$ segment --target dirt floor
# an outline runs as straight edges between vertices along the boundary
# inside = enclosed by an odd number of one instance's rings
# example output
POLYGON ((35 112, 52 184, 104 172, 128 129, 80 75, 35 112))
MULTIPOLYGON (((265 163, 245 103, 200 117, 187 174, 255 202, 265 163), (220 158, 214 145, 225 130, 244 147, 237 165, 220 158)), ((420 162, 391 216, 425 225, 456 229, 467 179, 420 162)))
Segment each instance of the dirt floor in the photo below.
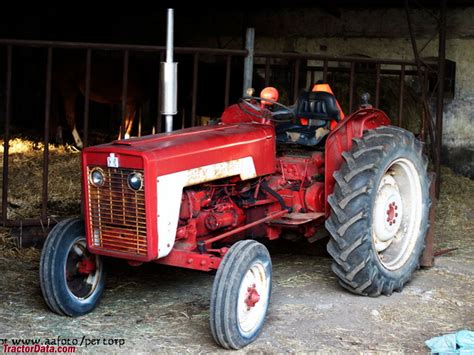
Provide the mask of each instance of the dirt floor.
MULTIPOLYGON (((438 204, 436 235, 437 241, 436 249, 458 248, 437 258, 435 268, 419 270, 404 290, 389 297, 368 298, 352 295, 340 287, 330 269, 331 260, 324 252, 324 243, 309 245, 282 241, 271 244, 274 279, 272 301, 263 331, 259 339, 243 350, 253 352, 283 352, 306 351, 341 352, 427 352, 424 341, 435 336, 463 329, 474 329, 474 181, 453 175, 448 169, 443 169, 443 193, 438 204)), ((42 299, 38 278, 39 251, 35 249, 18 249, 14 247, 9 230, 0 230, 0 347, 6 338, 11 345, 12 339, 78 339, 100 339, 100 344, 79 347, 79 351, 131 353, 129 352, 222 352, 214 343, 209 332, 209 299, 213 278, 210 274, 155 265, 148 265, 136 268, 115 262, 111 265, 104 298, 96 310, 88 315, 74 319, 58 316, 49 311, 42 299), (104 345, 104 339, 112 343, 122 341, 123 345, 104 345)))

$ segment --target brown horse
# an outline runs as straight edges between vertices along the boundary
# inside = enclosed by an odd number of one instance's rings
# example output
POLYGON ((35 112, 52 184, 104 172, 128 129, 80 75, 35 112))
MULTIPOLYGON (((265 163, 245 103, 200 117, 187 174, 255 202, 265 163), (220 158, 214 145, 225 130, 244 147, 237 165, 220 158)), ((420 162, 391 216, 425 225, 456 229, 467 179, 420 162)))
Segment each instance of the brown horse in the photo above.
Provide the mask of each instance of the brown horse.
MULTIPOLYGON (((77 147, 82 148, 83 143, 76 126, 76 101, 79 94, 85 95, 85 80, 86 68, 84 60, 78 60, 77 58, 65 57, 58 61, 53 74, 53 78, 55 87, 59 92, 64 102, 65 116, 77 147)), ((123 68, 121 58, 113 58, 100 58, 92 60, 91 66, 90 89, 89 99, 95 102, 105 104, 122 104, 122 72, 123 68)), ((146 99, 142 78, 138 71, 135 67, 129 66, 128 78, 127 95, 125 103, 125 112, 123 115, 122 125, 125 139, 129 138, 131 133, 134 119, 136 114, 146 99)), ((121 139, 122 129, 117 137, 121 139)))

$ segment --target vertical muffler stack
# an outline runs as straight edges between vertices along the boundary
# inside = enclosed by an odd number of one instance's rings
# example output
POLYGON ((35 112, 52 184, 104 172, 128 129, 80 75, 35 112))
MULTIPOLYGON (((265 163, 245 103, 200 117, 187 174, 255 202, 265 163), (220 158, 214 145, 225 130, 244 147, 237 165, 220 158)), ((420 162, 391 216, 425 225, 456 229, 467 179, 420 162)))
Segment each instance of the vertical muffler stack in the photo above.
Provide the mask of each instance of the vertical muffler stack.
POLYGON ((161 114, 165 115, 166 123, 165 127, 167 133, 173 131, 173 117, 177 112, 177 63, 173 62, 173 50, 174 28, 174 9, 168 9, 167 18, 167 30, 166 53, 166 61, 161 63, 161 77, 162 93, 161 104, 162 102, 161 114))

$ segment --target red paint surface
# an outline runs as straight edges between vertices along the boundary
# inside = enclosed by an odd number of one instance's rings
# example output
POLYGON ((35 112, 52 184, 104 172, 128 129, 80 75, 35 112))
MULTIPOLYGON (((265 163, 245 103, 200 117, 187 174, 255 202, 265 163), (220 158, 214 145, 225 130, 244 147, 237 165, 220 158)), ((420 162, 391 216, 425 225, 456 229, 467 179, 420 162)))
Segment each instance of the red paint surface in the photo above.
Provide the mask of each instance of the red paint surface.
POLYGON ((247 303, 248 310, 253 307, 259 302, 260 298, 260 296, 256 288, 256 285, 254 284, 250 287, 248 287, 247 292, 247 294, 245 300, 246 305, 247 303))
POLYGON ((111 151, 122 161, 121 166, 128 167, 135 165, 133 157, 142 157, 146 170, 150 169, 154 176, 158 176, 251 156, 254 161, 257 175, 264 175, 273 173, 275 168, 275 136, 273 127, 261 124, 242 124, 238 125, 222 125, 198 127, 171 132, 114 142, 84 149, 84 155, 89 164, 106 165, 106 158, 111 151))
POLYGON ((371 108, 372 109, 362 109, 357 111, 339 123, 335 129, 330 133, 326 141, 325 156, 325 198, 326 204, 325 208, 326 218, 330 215, 330 207, 327 201, 328 196, 333 192, 335 181, 333 175, 340 167, 344 160, 341 153, 351 150, 353 144, 352 139, 361 137, 364 131, 377 128, 377 127, 390 124, 390 120, 383 111, 371 108))
POLYGON ((163 258, 156 260, 156 263, 192 269, 197 270, 205 271, 216 270, 221 262, 221 258, 211 254, 202 254, 195 252, 185 251, 174 248, 169 255, 163 258))
POLYGON ((93 256, 91 256, 87 258, 82 258, 80 262, 78 264, 78 269, 79 273, 84 274, 89 274, 95 271, 96 270, 95 257, 93 256))

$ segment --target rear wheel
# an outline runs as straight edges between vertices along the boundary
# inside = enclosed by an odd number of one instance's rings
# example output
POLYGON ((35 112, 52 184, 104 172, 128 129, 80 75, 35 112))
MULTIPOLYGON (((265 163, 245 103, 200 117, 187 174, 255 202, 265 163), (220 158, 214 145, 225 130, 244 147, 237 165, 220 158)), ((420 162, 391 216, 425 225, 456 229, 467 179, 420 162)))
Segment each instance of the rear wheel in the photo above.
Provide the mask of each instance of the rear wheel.
POLYGON ((389 295, 394 291, 399 291, 410 279, 413 272, 419 265, 419 259, 424 247, 424 239, 428 227, 429 195, 429 182, 426 171, 427 165, 426 160, 422 153, 421 143, 414 138, 413 134, 400 128, 388 126, 366 132, 360 139, 355 139, 352 151, 343 153, 345 161, 334 175, 336 182, 334 193, 327 198, 331 208, 331 216, 326 222, 326 227, 332 236, 327 248, 334 260, 332 269, 338 277, 341 285, 354 293, 372 296, 383 294, 389 295))
POLYGON ((40 264, 40 285, 45 300, 49 308, 57 314, 71 316, 78 316, 89 312, 96 307, 103 293, 105 280, 104 264, 99 255, 90 254, 87 248, 83 221, 79 219, 68 219, 57 224, 50 232, 43 248, 40 264))
POLYGON ((252 240, 239 241, 231 247, 224 257, 218 269, 214 282, 211 295, 210 316, 210 325, 213 338, 221 346, 228 349, 239 349, 254 341, 261 332, 270 300, 271 292, 272 270, 271 260, 268 251, 264 245, 252 240))

